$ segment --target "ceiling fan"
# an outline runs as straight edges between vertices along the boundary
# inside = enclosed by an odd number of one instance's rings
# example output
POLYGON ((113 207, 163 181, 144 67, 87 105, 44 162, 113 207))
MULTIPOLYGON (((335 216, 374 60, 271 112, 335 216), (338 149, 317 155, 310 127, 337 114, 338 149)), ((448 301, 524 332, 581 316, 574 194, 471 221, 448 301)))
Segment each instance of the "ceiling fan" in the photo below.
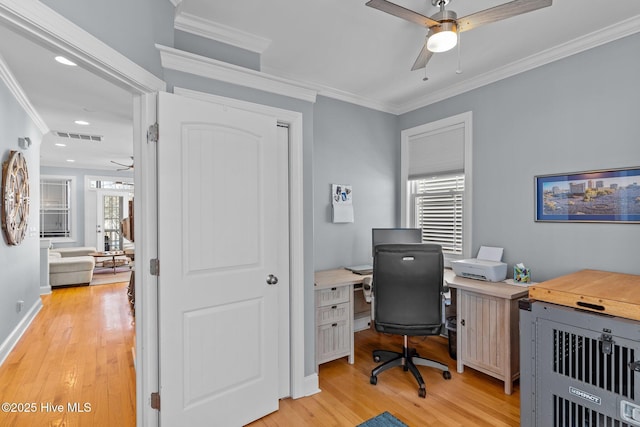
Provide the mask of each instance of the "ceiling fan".
POLYGON ((546 7, 551 6, 553 0, 516 0, 458 18, 455 12, 444 8, 451 0, 431 0, 432 5, 440 7, 440 11, 431 17, 427 17, 411 10, 385 0, 369 0, 366 5, 422 26, 428 29, 425 43, 414 64, 411 71, 424 68, 434 53, 447 51, 455 47, 458 42, 459 33, 473 29, 482 25, 498 21, 546 7))
POLYGON ((125 164, 121 163, 111 160, 110 162, 123 167, 116 170, 118 171, 121 171, 130 170, 134 168, 133 157, 134 156, 130 156, 130 157, 132 161, 130 165, 125 164))

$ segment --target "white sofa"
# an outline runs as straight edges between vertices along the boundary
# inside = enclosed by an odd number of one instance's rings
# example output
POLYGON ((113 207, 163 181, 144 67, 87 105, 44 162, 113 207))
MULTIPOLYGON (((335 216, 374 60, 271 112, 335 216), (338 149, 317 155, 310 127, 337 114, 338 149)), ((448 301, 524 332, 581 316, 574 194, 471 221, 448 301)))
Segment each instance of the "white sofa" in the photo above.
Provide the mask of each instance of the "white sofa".
POLYGON ((95 265, 95 258, 87 254, 97 251, 94 247, 71 247, 67 248, 50 249, 49 253, 49 281, 51 287, 87 285, 91 282, 95 265))
POLYGON ((67 257, 86 256, 97 251, 95 247, 90 247, 84 246, 86 247, 64 247, 60 248, 50 249, 50 253, 59 253, 63 257, 67 257))

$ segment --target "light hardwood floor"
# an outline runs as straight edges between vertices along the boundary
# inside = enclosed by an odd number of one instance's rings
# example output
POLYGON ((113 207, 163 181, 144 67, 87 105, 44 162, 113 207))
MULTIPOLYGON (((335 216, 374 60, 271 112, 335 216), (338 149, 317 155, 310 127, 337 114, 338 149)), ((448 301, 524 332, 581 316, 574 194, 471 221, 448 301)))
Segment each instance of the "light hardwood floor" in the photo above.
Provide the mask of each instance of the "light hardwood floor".
POLYGON ((14 402, 17 412, 0 412, 0 426, 32 427, 37 426, 65 427, 80 426, 135 426, 135 376, 132 351, 134 344, 134 325, 127 300, 126 289, 127 283, 120 284, 53 289, 52 294, 43 296, 43 307, 19 342, 0 368, 0 402, 14 402))
POLYGON ((411 347, 416 347, 421 355, 439 360, 447 364, 452 374, 452 380, 444 380, 439 370, 423 367, 419 368, 426 383, 427 395, 425 399, 418 397, 416 381, 410 373, 398 368, 391 369, 379 375, 377 385, 373 386, 369 382, 370 371, 377 365, 372 359, 372 351, 377 348, 400 350, 403 337, 384 335, 371 330, 356 332, 355 346, 356 352, 355 363, 350 366, 345 358, 323 364, 319 367, 319 378, 321 393, 295 400, 285 399, 280 402, 280 410, 251 424, 252 427, 327 426, 352 427, 385 411, 389 412, 411 427, 440 426, 444 427, 481 426, 492 427, 519 426, 519 387, 516 382, 513 395, 504 395, 504 383, 466 367, 464 374, 457 374, 455 361, 449 357, 447 339, 442 337, 410 338, 411 347))
MULTIPOLYGON (((65 426, 135 426, 135 374, 131 351, 134 341, 134 326, 126 298, 126 282, 122 284, 60 289, 43 298, 44 307, 0 369, 0 402, 36 403, 36 413, 0 413, 0 427, 65 426), (90 403, 91 411, 82 413, 68 411, 67 405, 90 403), (65 407, 63 412, 48 412, 40 406, 49 403, 65 407)), ((370 371, 376 365, 370 354, 375 348, 400 349, 402 338, 367 330, 356 333, 356 364, 348 365, 346 357, 320 366, 319 377, 321 392, 305 398, 281 400, 280 410, 253 423, 250 427, 290 427, 321 426, 352 427, 387 410, 411 427, 434 426, 475 426, 498 427, 519 425, 519 388, 516 382, 512 396, 504 395, 502 382, 467 368, 463 374, 455 373, 455 361, 449 357, 447 340, 441 337, 411 338, 412 345, 417 347, 420 354, 435 358, 448 364, 453 378, 446 382, 439 371, 420 366, 427 388, 426 399, 418 398, 416 382, 411 374, 398 368, 381 373, 376 386, 369 384, 370 371)))

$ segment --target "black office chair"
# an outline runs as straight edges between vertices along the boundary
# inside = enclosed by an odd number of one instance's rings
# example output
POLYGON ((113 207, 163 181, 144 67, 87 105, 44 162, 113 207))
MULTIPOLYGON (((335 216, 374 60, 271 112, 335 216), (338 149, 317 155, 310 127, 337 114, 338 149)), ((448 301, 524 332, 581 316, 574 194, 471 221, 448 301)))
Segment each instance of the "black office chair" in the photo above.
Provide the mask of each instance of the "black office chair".
POLYGON ((442 370, 444 379, 451 379, 451 374, 446 364, 419 356, 414 348, 408 348, 408 336, 427 336, 440 334, 442 323, 442 294, 446 291, 443 281, 443 256, 441 246, 430 244, 384 244, 375 246, 373 278, 375 329, 380 332, 405 336, 402 353, 385 350, 374 350, 373 355, 374 361, 383 363, 371 371, 370 384, 377 385, 377 377, 381 372, 396 366, 402 366, 405 371, 411 371, 419 385, 418 395, 424 398, 426 394, 424 381, 416 365, 432 367, 442 370))

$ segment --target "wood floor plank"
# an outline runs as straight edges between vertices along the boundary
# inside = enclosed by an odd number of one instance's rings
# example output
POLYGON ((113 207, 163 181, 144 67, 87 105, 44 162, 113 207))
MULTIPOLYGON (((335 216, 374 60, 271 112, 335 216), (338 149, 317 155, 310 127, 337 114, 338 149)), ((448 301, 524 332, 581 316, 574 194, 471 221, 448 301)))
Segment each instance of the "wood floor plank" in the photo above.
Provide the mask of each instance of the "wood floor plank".
POLYGON ((54 289, 52 294, 43 296, 43 307, 9 356, 0 368, 0 402, 14 402, 18 404, 33 404, 31 412, 0 412, 0 427, 17 427, 48 426, 54 427, 91 426, 135 426, 135 377, 131 349, 135 342, 134 325, 126 295, 127 282, 108 285, 54 289))

